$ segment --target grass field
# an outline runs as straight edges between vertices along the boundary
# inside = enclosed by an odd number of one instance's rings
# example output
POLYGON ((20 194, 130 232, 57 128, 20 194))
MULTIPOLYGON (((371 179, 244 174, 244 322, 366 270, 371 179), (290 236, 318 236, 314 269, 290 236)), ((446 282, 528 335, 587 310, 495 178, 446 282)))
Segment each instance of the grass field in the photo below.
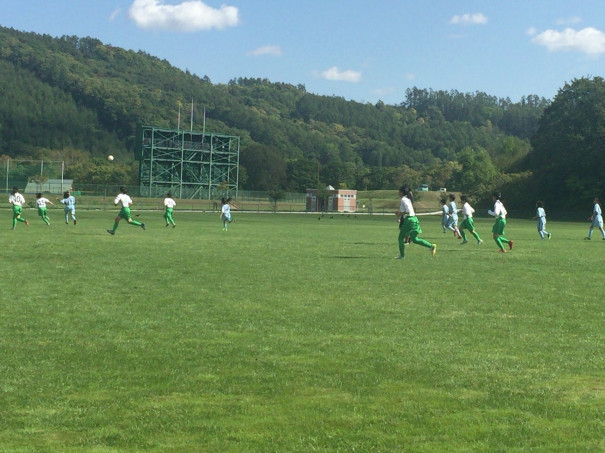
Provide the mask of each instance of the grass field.
POLYGON ((422 217, 423 237, 439 245, 436 257, 420 246, 408 245, 405 260, 397 261, 397 228, 394 216, 369 216, 237 213, 228 232, 222 232, 218 213, 175 212, 176 229, 165 228, 161 212, 140 212, 148 231, 121 223, 114 237, 104 231, 113 225, 114 212, 79 211, 78 226, 63 224, 61 209, 50 209, 53 225, 47 228, 31 209, 24 211, 32 226, 10 231, 11 212, 3 209, 0 322, 0 451, 23 452, 214 451, 218 452, 395 451, 529 451, 557 452, 605 450, 605 327, 602 272, 605 243, 598 232, 586 242, 587 223, 548 223, 551 241, 540 241, 533 221, 510 219, 506 234, 516 242, 513 252, 499 255, 490 234, 492 220, 480 218, 475 223, 485 242, 462 245, 449 234, 442 234, 438 217, 422 217))

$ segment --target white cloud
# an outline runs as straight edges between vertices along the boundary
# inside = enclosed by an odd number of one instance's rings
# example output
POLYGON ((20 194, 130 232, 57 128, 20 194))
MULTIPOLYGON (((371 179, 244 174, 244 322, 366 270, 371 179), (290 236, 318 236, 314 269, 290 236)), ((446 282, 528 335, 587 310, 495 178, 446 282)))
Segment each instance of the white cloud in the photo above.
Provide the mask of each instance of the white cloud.
POLYGON ((117 16, 121 13, 121 8, 116 8, 111 14, 109 18, 110 22, 111 21, 115 20, 117 16))
POLYGON ((259 56, 269 55, 270 56, 282 56, 282 51, 281 47, 273 45, 267 45, 258 48, 254 50, 247 53, 247 55, 256 57, 259 56))
POLYGON ((327 80, 336 81, 344 81, 351 82, 355 83, 361 81, 361 72, 350 70, 346 70, 342 71, 338 69, 335 65, 334 67, 320 73, 320 77, 327 80))
POLYGON ((386 88, 379 88, 372 90, 372 94, 382 96, 394 93, 396 91, 395 87, 390 87, 386 88))
POLYGON ((537 32, 536 28, 532 27, 531 27, 527 29, 526 34, 529 36, 534 36, 537 32))
POLYGON ((224 5, 218 9, 210 7, 200 0, 188 0, 176 5, 167 5, 161 0, 134 0, 129 10, 129 15, 140 28, 184 32, 192 32, 202 30, 221 29, 239 24, 238 8, 224 5))
POLYGON ((532 40, 533 43, 544 46, 550 51, 572 51, 584 53, 591 55, 596 55, 605 53, 605 33, 592 27, 588 27, 578 31, 567 27, 564 31, 551 30, 547 30, 535 36, 532 40))
POLYGON ((581 22, 581 18, 576 16, 576 17, 561 18, 557 19, 556 24, 559 25, 575 25, 581 22))
POLYGON ((470 25, 485 24, 488 22, 488 18, 481 13, 476 13, 472 14, 455 15, 451 18, 450 23, 453 24, 470 25))

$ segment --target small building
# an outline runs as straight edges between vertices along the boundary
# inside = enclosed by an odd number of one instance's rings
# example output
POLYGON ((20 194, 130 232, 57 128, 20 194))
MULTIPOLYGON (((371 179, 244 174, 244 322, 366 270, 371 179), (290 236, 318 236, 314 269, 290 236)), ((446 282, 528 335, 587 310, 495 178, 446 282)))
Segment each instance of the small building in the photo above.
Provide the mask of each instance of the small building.
POLYGON ((66 191, 72 190, 73 180, 71 179, 49 179, 45 181, 34 181, 30 180, 27 184, 23 192, 26 193, 42 193, 61 194, 66 191))
POLYGON ((341 212, 357 212, 357 190, 339 189, 335 189, 331 186, 327 186, 326 189, 329 193, 327 200, 327 206, 322 206, 322 201, 318 199, 318 189, 307 189, 306 202, 306 210, 312 212, 324 211, 341 212))

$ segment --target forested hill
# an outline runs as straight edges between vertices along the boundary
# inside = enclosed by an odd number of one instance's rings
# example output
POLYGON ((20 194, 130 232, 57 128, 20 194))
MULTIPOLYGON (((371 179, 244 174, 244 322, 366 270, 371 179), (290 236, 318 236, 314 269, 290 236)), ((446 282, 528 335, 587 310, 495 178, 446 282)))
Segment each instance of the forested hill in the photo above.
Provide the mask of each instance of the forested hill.
POLYGON ((0 27, 0 154, 12 157, 59 157, 68 161, 68 170, 86 172, 85 166, 69 165, 69 159, 92 160, 111 153, 125 160, 133 158, 136 128, 139 124, 176 128, 179 106, 183 125, 189 128, 191 100, 195 105, 194 129, 202 130, 202 113, 205 108, 207 131, 241 136, 242 181, 244 188, 301 190, 322 183, 362 189, 394 188, 404 179, 411 183, 428 182, 432 185, 461 184, 463 176, 455 172, 470 159, 488 166, 488 172, 505 173, 521 172, 531 149, 530 140, 549 101, 530 95, 515 103, 480 92, 437 91, 413 88, 404 92, 400 105, 367 104, 308 93, 304 86, 235 77, 227 84, 213 84, 209 78, 192 74, 146 53, 121 49, 88 37, 63 36, 59 38, 0 27))

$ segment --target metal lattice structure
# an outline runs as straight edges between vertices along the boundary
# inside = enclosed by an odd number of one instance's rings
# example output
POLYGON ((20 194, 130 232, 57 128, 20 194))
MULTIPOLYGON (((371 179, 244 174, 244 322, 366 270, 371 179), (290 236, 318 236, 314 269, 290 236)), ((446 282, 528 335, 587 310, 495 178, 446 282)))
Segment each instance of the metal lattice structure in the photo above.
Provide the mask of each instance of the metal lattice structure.
POLYGON ((211 199, 226 195, 237 197, 239 169, 239 159, 240 137, 201 132, 165 129, 145 126, 139 130, 139 142, 137 158, 140 162, 139 180, 141 196, 162 197, 170 190, 177 198, 190 198, 211 199))

